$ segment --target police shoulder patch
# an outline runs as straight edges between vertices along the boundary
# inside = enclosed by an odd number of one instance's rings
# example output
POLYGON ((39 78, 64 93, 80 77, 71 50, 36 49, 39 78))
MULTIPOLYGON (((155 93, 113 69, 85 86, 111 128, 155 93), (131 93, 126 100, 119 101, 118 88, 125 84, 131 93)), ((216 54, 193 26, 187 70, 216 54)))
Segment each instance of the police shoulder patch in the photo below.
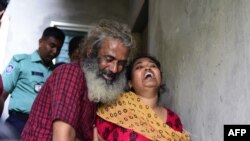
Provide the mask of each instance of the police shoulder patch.
POLYGON ((13 56, 14 60, 19 61, 23 60, 28 58, 30 56, 27 54, 20 54, 13 56))
POLYGON ((9 74, 15 69, 15 66, 11 64, 9 64, 6 69, 6 73, 9 74))

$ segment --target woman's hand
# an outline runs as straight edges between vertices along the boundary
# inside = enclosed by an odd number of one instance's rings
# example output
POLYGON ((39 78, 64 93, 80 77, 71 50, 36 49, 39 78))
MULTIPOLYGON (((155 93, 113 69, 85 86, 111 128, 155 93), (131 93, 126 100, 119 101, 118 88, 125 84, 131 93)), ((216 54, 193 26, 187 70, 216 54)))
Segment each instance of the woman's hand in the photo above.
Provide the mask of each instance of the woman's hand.
POLYGON ((94 127, 93 131, 94 129, 93 134, 94 138, 93 136, 93 141, 104 141, 106 140, 102 139, 103 138, 99 135, 96 127, 94 127))

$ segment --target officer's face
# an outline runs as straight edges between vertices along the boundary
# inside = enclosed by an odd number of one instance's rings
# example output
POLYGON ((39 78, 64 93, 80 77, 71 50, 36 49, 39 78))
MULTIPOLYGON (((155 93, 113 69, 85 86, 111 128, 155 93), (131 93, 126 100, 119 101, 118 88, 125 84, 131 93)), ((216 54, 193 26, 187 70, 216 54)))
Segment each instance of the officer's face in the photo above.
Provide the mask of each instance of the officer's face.
POLYGON ((43 61, 47 62, 51 62, 52 60, 53 59, 58 56, 62 47, 63 43, 63 41, 57 40, 57 39, 53 37, 50 37, 46 38, 41 38, 39 41, 39 53, 41 57, 43 60, 43 61))
POLYGON ((107 82, 112 83, 123 70, 125 67, 129 53, 129 49, 126 47, 124 45, 119 39, 107 38, 103 43, 98 53, 98 58, 99 76, 100 76, 107 81, 107 82))

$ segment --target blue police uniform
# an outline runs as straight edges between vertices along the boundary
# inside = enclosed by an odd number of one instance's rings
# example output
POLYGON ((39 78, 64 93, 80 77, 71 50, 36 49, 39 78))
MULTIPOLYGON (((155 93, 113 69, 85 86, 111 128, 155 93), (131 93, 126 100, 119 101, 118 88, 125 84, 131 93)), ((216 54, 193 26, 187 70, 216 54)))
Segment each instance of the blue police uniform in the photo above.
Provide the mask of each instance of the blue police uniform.
POLYGON ((11 95, 9 103, 9 108, 8 106, 10 116, 7 118, 6 122, 14 122, 10 120, 14 120, 17 118, 20 119, 25 122, 20 124, 22 125, 18 125, 21 123, 9 123, 16 127, 21 129, 17 132, 21 132, 28 118, 28 115, 31 109, 33 103, 39 91, 52 71, 53 67, 53 63, 48 67, 44 66, 41 58, 37 51, 36 51, 31 54, 24 54, 14 55, 4 72, 2 73, 3 87, 5 92, 11 93, 11 95))

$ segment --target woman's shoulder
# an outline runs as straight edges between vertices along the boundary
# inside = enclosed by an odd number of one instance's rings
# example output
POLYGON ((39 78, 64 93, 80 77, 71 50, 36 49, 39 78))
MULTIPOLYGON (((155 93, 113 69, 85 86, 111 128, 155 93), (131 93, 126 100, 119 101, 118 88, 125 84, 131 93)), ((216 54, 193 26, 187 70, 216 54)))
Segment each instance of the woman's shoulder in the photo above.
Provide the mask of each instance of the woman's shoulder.
POLYGON ((167 123, 166 121, 167 125, 168 125, 175 130, 181 132, 183 131, 183 126, 181 122, 181 120, 178 114, 171 110, 172 109, 166 108, 167 110, 167 123))

